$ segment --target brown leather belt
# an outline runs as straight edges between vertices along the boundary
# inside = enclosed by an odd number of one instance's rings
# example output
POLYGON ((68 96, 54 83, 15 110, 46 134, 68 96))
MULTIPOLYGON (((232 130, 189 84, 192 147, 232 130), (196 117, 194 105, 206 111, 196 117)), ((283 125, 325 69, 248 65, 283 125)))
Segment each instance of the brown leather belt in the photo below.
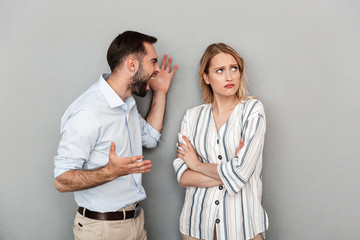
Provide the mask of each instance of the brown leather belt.
POLYGON ((79 213, 84 216, 91 219, 102 220, 123 220, 133 218, 135 218, 140 215, 141 207, 139 203, 137 203, 135 208, 134 210, 120 211, 122 210, 115 212, 107 212, 103 213, 92 211, 85 209, 85 212, 83 207, 79 207, 78 210, 79 213), (125 217, 124 215, 125 212, 125 217))

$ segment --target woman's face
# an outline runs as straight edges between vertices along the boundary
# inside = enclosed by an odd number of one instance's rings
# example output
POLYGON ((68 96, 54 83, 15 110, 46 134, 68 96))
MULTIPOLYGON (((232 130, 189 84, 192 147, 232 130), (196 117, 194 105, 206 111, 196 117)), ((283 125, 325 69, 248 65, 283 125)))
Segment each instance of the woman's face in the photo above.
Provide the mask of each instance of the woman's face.
POLYGON ((211 85, 215 98, 220 97, 230 97, 235 95, 239 88, 240 84, 240 73, 238 65, 235 59, 232 55, 225 53, 220 53, 211 58, 208 74, 204 74, 203 76, 206 83, 211 85))

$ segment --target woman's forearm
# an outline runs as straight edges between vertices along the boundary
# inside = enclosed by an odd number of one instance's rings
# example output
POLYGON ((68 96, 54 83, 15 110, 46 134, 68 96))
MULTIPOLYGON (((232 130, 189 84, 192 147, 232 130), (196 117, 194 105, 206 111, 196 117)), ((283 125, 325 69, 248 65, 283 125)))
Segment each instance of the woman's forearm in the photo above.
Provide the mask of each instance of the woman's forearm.
POLYGON ((183 174, 179 182, 181 187, 191 186, 192 187, 198 187, 205 188, 218 186, 223 184, 221 180, 212 178, 199 172, 194 171, 190 169, 187 169, 183 174))
POLYGON ((221 182, 222 181, 219 175, 217 170, 218 164, 206 163, 200 163, 195 166, 197 167, 193 169, 193 170, 203 174, 211 178, 221 182))

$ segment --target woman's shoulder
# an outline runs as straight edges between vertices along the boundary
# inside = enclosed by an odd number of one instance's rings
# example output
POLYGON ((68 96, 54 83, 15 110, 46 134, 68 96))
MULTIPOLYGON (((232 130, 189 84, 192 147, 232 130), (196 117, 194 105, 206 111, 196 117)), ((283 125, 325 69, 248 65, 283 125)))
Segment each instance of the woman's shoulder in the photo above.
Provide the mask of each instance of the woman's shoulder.
POLYGON ((202 104, 194 107, 192 107, 188 109, 187 108, 187 112, 191 113, 192 112, 197 112, 203 110, 201 109, 206 109, 211 107, 211 105, 209 104, 202 104))
POLYGON ((187 109, 186 111, 186 115, 190 116, 193 115, 198 115, 198 113, 202 111, 211 109, 211 105, 209 104, 203 104, 187 109))
POLYGON ((246 113, 251 114, 256 112, 260 112, 262 113, 264 112, 264 108, 263 104, 259 99, 255 98, 250 98, 246 100, 245 100, 240 103, 241 104, 243 105, 243 111, 246 113))

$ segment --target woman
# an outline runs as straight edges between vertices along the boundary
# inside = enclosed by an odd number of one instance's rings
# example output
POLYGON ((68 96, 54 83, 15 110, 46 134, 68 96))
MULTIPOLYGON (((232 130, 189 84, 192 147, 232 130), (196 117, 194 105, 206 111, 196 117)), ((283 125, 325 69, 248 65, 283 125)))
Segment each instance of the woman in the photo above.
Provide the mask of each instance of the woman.
POLYGON ((261 204, 262 200, 262 155, 265 131, 265 116, 262 103, 254 97, 247 96, 244 61, 235 50, 223 43, 209 45, 200 61, 199 79, 203 93, 203 100, 205 104, 187 110, 182 123, 178 144, 177 157, 174 161, 174 166, 177 178, 181 186, 186 188, 185 200, 180 219, 180 230, 183 239, 230 240, 257 239, 265 239, 265 231, 268 227, 268 217, 261 204))

